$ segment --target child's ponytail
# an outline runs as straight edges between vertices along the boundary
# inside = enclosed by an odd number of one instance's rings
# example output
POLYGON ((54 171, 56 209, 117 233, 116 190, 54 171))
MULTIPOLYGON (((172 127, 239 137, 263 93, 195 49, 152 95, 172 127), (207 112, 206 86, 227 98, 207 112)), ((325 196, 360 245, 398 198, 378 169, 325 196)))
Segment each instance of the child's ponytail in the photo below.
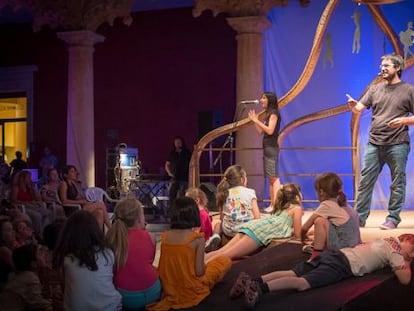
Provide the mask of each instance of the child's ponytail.
POLYGON ((224 175, 217 187, 216 200, 217 206, 221 211, 229 194, 229 190, 230 188, 242 185, 242 178, 246 178, 246 171, 239 165, 233 165, 228 167, 224 173, 224 175))
POLYGON ((338 205, 342 207, 344 207, 348 205, 347 202, 347 198, 345 194, 342 190, 341 188, 338 192, 337 201, 338 201, 338 205))

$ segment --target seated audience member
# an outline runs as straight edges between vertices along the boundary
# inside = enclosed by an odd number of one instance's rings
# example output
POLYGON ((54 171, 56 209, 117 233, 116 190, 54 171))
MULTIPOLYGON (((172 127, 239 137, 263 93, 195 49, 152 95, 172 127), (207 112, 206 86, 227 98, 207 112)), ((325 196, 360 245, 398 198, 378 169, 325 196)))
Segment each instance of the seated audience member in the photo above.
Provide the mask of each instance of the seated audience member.
POLYGON ((46 183, 41 187, 40 192, 42 199, 54 212, 54 216, 52 220, 53 222, 57 218, 66 218, 66 216, 62 206, 58 200, 58 193, 61 182, 58 172, 56 168, 52 168, 47 171, 46 180, 45 178, 46 183))
POLYGON ((222 234, 228 239, 230 239, 238 233, 238 227, 242 224, 254 219, 258 219, 261 217, 257 202, 255 190, 246 187, 247 183, 247 172, 239 165, 233 165, 227 168, 222 179, 217 187, 216 199, 220 214, 221 226, 222 234))
POLYGON ((338 175, 334 173, 329 172, 317 176, 315 180, 314 185, 320 204, 317 208, 303 225, 301 234, 303 243, 305 242, 309 229, 314 225, 314 238, 313 245, 304 245, 304 251, 311 253, 311 260, 325 249, 331 249, 336 250, 345 247, 353 247, 361 242, 358 215, 353 209, 348 206, 346 196, 342 189, 343 185, 342 181, 338 175))
POLYGON ((238 233, 225 245, 221 248, 205 255, 205 261, 208 262, 218 256, 227 256, 233 259, 240 258, 244 256, 249 255, 261 247, 269 245, 273 239, 294 237, 300 240, 301 226, 301 221, 303 214, 303 210, 301 205, 302 199, 302 195, 298 185, 291 183, 281 186, 277 192, 274 207, 271 215, 260 219, 256 219, 240 225, 238 228, 238 233))
POLYGON ((160 301, 146 306, 147 310, 162 310, 179 309, 192 307, 197 305, 210 294, 211 289, 219 282, 231 267, 231 260, 227 257, 219 257, 205 265, 204 260, 204 255, 205 243, 204 234, 193 230, 200 225, 199 209, 194 199, 187 197, 182 197, 176 199, 172 207, 171 214, 171 229, 163 232, 161 239, 161 251, 158 269, 162 285, 162 295, 160 301))
POLYGON ((91 202, 87 201, 85 196, 81 192, 78 187, 79 182, 78 177, 78 172, 75 166, 69 165, 63 168, 62 175, 63 180, 61 183, 59 189, 59 195, 60 199, 63 204, 80 204, 84 210, 91 212, 96 218, 102 229, 105 224, 107 228, 111 228, 111 222, 109 218, 108 213, 106 206, 103 202, 91 202))
POLYGON ((43 245, 41 245, 41 253, 43 257, 43 264, 38 267, 38 271, 39 278, 43 287, 43 292, 45 297, 52 300, 53 311, 58 311, 63 310, 63 291, 62 286, 63 282, 62 277, 58 270, 54 268, 52 263, 54 250, 60 233, 64 225, 65 221, 64 219, 56 219, 55 221, 45 227, 43 231, 43 245))
POLYGON ((8 217, 1 216, 0 221, 0 289, 6 281, 9 273, 14 270, 14 267, 12 257, 13 250, 17 247, 17 243, 15 237, 15 233, 11 222, 8 217))
POLYGON ((37 257, 38 249, 37 245, 32 244, 28 244, 15 249, 12 256, 15 268, 15 272, 10 275, 5 287, 2 299, 2 303, 3 307, 7 306, 7 310, 40 310, 49 311, 53 310, 52 305, 50 300, 44 298, 42 292, 42 286, 38 276, 34 271, 36 268, 38 260, 37 257))
POLYGON ((38 244, 32 228, 31 223, 24 220, 17 220, 13 222, 13 226, 15 233, 16 242, 18 247, 29 244, 38 244))
POLYGON ((61 232, 54 253, 54 261, 55 267, 63 273, 64 281, 64 310, 119 310, 121 306, 121 296, 114 286, 113 281, 114 255, 113 251, 106 245, 104 238, 104 234, 95 217, 90 212, 84 211, 76 211, 67 219, 61 232))
POLYGON ((8 185, 10 178, 10 173, 11 169, 9 165, 6 162, 3 155, 1 153, 0 156, 0 180, 4 185, 8 185))
POLYGON ((109 245, 115 254, 115 259, 114 282, 116 288, 122 296, 122 305, 124 310, 137 310, 143 308, 148 304, 156 301, 160 298, 161 290, 161 283, 159 279, 157 270, 153 265, 156 247, 155 240, 155 236, 144 229, 146 225, 145 221, 143 205, 136 199, 125 199, 117 203, 114 210, 114 221, 113 225, 106 235, 106 239, 109 245))
POLYGON ((412 274, 410 264, 414 256, 414 234, 403 234, 396 238, 392 237, 383 239, 378 239, 368 243, 359 244, 352 248, 342 248, 339 250, 325 250, 318 256, 309 261, 303 262, 296 265, 292 270, 280 271, 275 271, 261 276, 257 278, 251 278, 246 272, 241 272, 230 291, 230 297, 235 298, 244 294, 246 308, 253 309, 263 294, 280 290, 292 290, 303 291, 314 288, 326 286, 354 276, 361 276, 389 266, 401 284, 406 285, 410 283, 412 274))
POLYGON ((35 233, 40 238, 42 233, 43 228, 49 221, 49 212, 46 207, 44 202, 41 199, 40 195, 36 189, 34 184, 31 178, 31 173, 28 171, 19 171, 15 176, 11 190, 10 200, 12 204, 18 205, 20 204, 24 206, 26 212, 30 218, 32 222, 32 226, 35 233))
POLYGON ((44 154, 41 159, 39 163, 39 165, 41 169, 41 176, 40 180, 41 184, 43 184, 47 182, 48 175, 48 171, 53 168, 57 169, 58 161, 57 157, 52 153, 51 149, 47 146, 43 148, 44 154))

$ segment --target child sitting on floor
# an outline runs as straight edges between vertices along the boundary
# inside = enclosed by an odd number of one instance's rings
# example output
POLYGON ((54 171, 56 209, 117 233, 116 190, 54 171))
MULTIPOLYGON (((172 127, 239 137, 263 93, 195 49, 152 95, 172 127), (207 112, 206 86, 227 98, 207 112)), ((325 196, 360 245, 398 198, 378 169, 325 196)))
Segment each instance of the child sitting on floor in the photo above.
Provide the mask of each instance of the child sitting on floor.
POLYGON ((369 243, 360 244, 352 248, 343 248, 339 250, 326 250, 316 257, 310 262, 308 261, 297 264, 292 270, 278 271, 272 272, 253 279, 245 272, 241 272, 230 291, 230 298, 236 298, 244 293, 245 299, 246 308, 253 309, 263 294, 280 290, 291 289, 301 291, 326 286, 354 276, 361 276, 383 268, 387 266, 391 267, 395 275, 401 284, 408 285, 411 280, 411 270, 410 263, 414 257, 414 234, 403 234, 396 238, 391 237, 389 238, 375 240, 369 243))
POLYGON ((227 257, 219 257, 207 264, 204 263, 204 256, 205 242, 203 233, 194 230, 194 228, 200 227, 200 222, 199 209, 196 203, 192 198, 186 197, 182 197, 176 199, 172 207, 171 214, 171 229, 162 233, 161 240, 161 251, 158 269, 162 285, 162 296, 159 302, 146 306, 147 310, 162 310, 179 309, 192 307, 197 305, 210 294, 210 291, 216 283, 220 281, 231 266, 231 260, 227 257))
POLYGON ((141 202, 134 198, 130 198, 119 201, 116 205, 114 211, 114 223, 107 233, 106 238, 108 243, 114 251, 115 255, 115 259, 114 283, 122 298, 122 305, 124 310, 137 310, 143 308, 147 304, 157 301, 160 297, 161 291, 161 285, 157 271, 153 264, 156 251, 155 236, 147 231, 145 221, 144 208, 141 202))
POLYGON ((325 249, 332 249, 336 250, 345 247, 353 247, 361 242, 358 215, 355 211, 348 206, 346 196, 342 190, 343 184, 339 176, 331 171, 317 176, 315 180, 314 185, 320 204, 318 208, 312 214, 302 227, 301 234, 302 242, 305 242, 309 229, 314 225, 314 238, 313 245, 304 245, 303 251, 311 253, 310 261, 325 249))
POLYGON ((74 212, 66 221, 64 226, 61 231, 59 237, 54 253, 54 263, 56 268, 61 270, 64 278, 64 310, 121 310, 121 296, 114 286, 113 279, 114 253, 106 244, 104 238, 104 234, 97 220, 91 212, 82 210, 74 212))
POLYGON ((224 176, 217 187, 216 199, 220 214, 222 234, 228 239, 233 238, 238 232, 238 227, 242 224, 254 219, 258 219, 261 217, 257 202, 257 199, 255 190, 247 187, 247 175, 245 170, 239 165, 232 165, 226 169, 224 176))
POLYGON ((206 194, 200 189, 198 188, 190 188, 186 191, 185 195, 188 197, 192 198, 196 202, 198 207, 199 207, 200 219, 200 228, 199 232, 204 233, 204 237, 207 242, 213 233, 211 221, 207 207, 208 201, 206 194))
POLYGON ((195 188, 189 188, 186 192, 186 196, 191 198, 195 200, 199 208, 201 225, 200 228, 200 232, 204 233, 204 237, 206 241, 206 247, 205 251, 208 252, 218 248, 221 242, 220 232, 220 228, 216 226, 213 233, 213 228, 211 218, 207 207, 208 203, 207 197, 204 191, 199 188, 193 187, 195 188))

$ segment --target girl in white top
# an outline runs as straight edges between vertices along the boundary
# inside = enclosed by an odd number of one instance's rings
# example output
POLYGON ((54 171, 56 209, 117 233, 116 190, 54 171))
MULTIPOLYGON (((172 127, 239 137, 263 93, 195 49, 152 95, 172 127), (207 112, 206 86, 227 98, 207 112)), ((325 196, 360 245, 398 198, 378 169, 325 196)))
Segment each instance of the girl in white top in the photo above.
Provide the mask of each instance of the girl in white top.
POLYGON ((224 176, 217 187, 216 200, 220 213, 220 217, 222 224, 222 233, 230 238, 234 236, 238 233, 238 226, 253 219, 260 219, 260 212, 257 203, 257 199, 255 190, 246 187, 247 183, 247 175, 245 170, 239 165, 232 165, 226 169, 224 176))
POLYGON ((54 255, 55 266, 63 272, 64 280, 64 310, 110 311, 121 310, 121 295, 115 288, 113 282, 114 254, 112 250, 104 244, 104 235, 95 217, 90 212, 84 211, 77 211, 68 218, 63 228, 58 241, 54 255))

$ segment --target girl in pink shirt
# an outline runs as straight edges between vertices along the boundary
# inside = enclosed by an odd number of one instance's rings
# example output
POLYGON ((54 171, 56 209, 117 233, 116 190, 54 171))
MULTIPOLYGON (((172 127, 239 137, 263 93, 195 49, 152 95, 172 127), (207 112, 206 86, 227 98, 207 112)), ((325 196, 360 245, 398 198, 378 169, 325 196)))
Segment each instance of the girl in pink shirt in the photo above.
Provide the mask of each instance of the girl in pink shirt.
POLYGON ((108 243, 115 253, 115 263, 114 282, 115 286, 122 296, 122 302, 123 308, 136 310, 143 308, 146 304, 154 302, 160 298, 161 290, 161 285, 156 268, 153 265, 156 247, 155 238, 146 231, 143 205, 137 199, 126 199, 117 203, 114 210, 114 223, 107 233, 106 238, 108 243))
POLYGON ((204 233, 204 237, 207 242, 209 239, 212 235, 213 234, 212 225, 208 209, 207 207, 208 201, 206 194, 200 189, 198 188, 191 188, 186 191, 186 196, 191 198, 195 200, 198 206, 200 214, 200 221, 201 223, 200 232, 204 233))

